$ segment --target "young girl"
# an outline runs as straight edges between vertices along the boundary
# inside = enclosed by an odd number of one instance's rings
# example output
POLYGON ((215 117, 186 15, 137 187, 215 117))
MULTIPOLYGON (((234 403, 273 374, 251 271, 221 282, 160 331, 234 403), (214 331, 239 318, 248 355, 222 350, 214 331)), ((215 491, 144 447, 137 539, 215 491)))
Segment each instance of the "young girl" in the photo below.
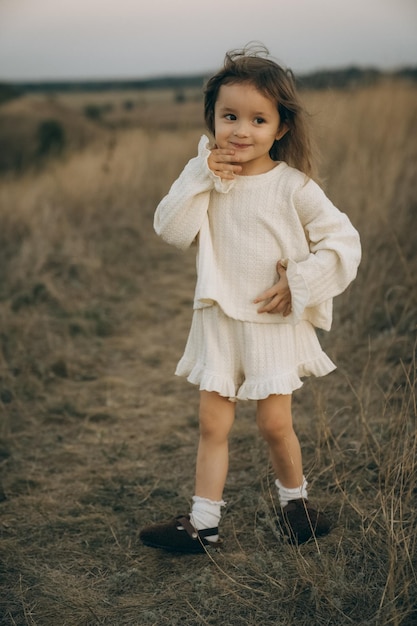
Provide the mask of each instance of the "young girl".
POLYGON ((191 159, 155 212, 154 230, 169 243, 184 249, 197 242, 197 278, 192 325, 185 350, 175 372, 200 387, 200 435, 196 465, 195 490, 191 512, 143 529, 139 536, 145 545, 180 552, 204 552, 208 546, 220 545, 218 529, 228 468, 228 437, 234 420, 236 400, 257 400, 257 426, 268 445, 282 514, 281 525, 292 541, 299 543, 328 532, 331 527, 324 514, 313 508, 308 499, 299 441, 294 431, 291 409, 292 391, 302 386, 301 377, 326 375, 336 367, 320 347, 314 328, 331 329, 333 297, 341 293, 355 277, 360 259, 360 238, 347 217, 336 208, 312 179, 312 160, 304 113, 295 89, 292 74, 267 57, 269 52, 249 49, 226 53, 224 67, 207 82, 205 90, 205 121, 215 140, 212 146, 206 136, 201 137, 196 158, 191 159))

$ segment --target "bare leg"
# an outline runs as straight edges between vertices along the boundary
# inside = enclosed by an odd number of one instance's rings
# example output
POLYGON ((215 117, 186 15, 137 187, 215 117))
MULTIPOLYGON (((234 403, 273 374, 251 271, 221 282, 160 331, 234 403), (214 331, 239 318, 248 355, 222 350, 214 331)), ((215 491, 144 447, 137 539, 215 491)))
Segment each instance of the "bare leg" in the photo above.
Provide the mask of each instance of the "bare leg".
POLYGON ((258 401, 257 421, 260 432, 268 444, 272 463, 275 475, 286 488, 295 488, 300 486, 303 481, 302 455, 299 442, 293 428, 291 407, 292 395, 272 395, 267 398, 258 401))
POLYGON ((172 551, 188 553, 201 553, 206 551, 206 546, 218 545, 218 527, 222 497, 228 469, 228 436, 234 421, 235 405, 215 392, 202 391, 200 395, 200 437, 197 457, 195 495, 199 498, 193 498, 193 505, 190 515, 179 516, 166 522, 151 525, 141 530, 140 537, 142 542, 151 547, 160 548, 172 551))
MULTIPOLYGON (((228 469, 228 436, 234 421, 235 405, 216 393, 203 391, 200 398, 200 438, 197 458, 195 495, 205 500, 211 500, 209 511, 202 512, 213 516, 213 522, 208 526, 200 520, 201 525, 196 524, 193 510, 190 517, 184 516, 165 523, 152 525, 143 529, 140 534, 141 541, 148 546, 189 553, 203 552, 217 540, 217 524, 220 517, 219 510, 211 510, 212 505, 220 506, 228 469)), ((273 395, 258 402, 257 420, 260 431, 268 444, 275 474, 281 484, 288 489, 298 489, 303 483, 302 461, 300 446, 292 425, 291 402, 291 395, 273 395)), ((330 524, 326 517, 310 506, 307 500, 298 496, 282 508, 284 526, 291 541, 302 543, 316 536, 327 534, 330 529, 330 524)))
POLYGON ((228 437, 234 421, 235 411, 235 404, 215 392, 200 391, 200 436, 197 456, 196 471, 195 495, 215 501, 221 501, 228 470, 228 437))

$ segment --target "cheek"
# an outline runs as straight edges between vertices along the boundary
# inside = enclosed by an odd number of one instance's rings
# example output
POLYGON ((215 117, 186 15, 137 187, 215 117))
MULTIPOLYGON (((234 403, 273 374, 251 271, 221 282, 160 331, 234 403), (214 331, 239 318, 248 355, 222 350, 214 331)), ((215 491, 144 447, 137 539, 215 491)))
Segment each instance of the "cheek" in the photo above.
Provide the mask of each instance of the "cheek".
POLYGON ((214 127, 216 132, 222 132, 224 129, 224 124, 222 119, 215 119, 214 122, 214 127))
POLYGON ((218 140, 219 138, 226 137, 228 133, 227 129, 221 122, 215 124, 215 128, 214 137, 218 140))

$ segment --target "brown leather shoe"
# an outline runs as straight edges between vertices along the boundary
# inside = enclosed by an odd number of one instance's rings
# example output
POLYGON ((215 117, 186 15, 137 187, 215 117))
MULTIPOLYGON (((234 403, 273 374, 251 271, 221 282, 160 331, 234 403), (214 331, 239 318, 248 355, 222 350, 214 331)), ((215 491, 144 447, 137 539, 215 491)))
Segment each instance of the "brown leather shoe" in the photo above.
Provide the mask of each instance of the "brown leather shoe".
POLYGON ((206 552, 207 547, 217 547, 221 544, 221 540, 213 541, 206 540, 207 536, 218 535, 218 528, 211 528, 198 531, 192 526, 189 516, 184 516, 180 515, 164 523, 155 524, 144 528, 140 533, 139 537, 144 545, 151 547, 158 548, 173 552, 188 553, 202 553, 206 552))
POLYGON ((330 523, 326 516, 312 507, 306 499, 301 498, 289 501, 287 505, 282 510, 282 521, 291 541, 300 544, 307 542, 310 538, 321 536, 329 533, 330 529, 330 523))

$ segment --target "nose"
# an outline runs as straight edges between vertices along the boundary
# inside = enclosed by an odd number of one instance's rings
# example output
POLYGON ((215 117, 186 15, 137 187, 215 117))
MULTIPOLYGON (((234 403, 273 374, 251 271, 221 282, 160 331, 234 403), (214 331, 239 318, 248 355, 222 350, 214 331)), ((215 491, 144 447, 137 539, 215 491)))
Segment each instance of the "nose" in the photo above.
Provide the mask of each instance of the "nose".
POLYGON ((234 135, 240 137, 244 137, 248 136, 249 132, 248 130, 248 126, 246 122, 242 120, 239 120, 234 128, 234 135))

